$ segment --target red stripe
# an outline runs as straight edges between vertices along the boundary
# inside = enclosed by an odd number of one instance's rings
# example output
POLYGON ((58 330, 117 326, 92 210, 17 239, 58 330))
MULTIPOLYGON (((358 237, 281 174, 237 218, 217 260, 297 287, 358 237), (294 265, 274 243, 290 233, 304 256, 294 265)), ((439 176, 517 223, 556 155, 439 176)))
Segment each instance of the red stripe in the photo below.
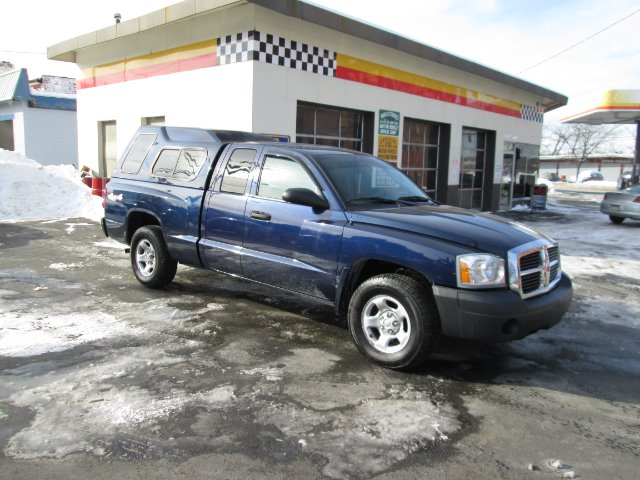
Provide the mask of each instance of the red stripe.
POLYGON ((640 104, 636 104, 638 105, 621 105, 615 106, 617 105, 602 106, 598 107, 592 111, 607 110, 640 110, 640 104))
POLYGON ((78 88, 83 89, 141 79, 198 69, 203 68, 212 67, 217 65, 217 56, 211 53, 178 60, 150 65, 120 72, 82 79, 78 83, 78 88))
POLYGON ((456 95, 441 91, 381 76, 365 72, 344 67, 337 66, 336 77, 342 79, 379 87, 428 98, 464 106, 481 110, 520 118, 520 112, 515 110, 464 96, 465 89, 460 89, 460 94, 456 95))
POLYGON ((562 122, 579 118, 584 116, 593 114, 598 113, 603 111, 626 110, 633 111, 635 110, 640 111, 640 106, 600 106, 593 109, 591 109, 574 114, 568 116, 561 119, 561 123, 562 122))

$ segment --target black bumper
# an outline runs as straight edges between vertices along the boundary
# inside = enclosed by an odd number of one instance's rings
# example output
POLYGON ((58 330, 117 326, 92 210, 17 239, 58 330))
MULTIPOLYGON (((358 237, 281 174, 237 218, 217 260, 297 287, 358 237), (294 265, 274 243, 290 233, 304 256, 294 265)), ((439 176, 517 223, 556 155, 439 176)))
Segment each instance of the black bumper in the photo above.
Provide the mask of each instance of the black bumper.
POLYGON ((502 342, 520 339, 539 330, 549 328, 557 324, 569 308, 572 297, 572 281, 563 273, 561 280, 553 290, 540 296, 524 300, 515 292, 508 290, 466 290, 437 286, 432 287, 440 315, 443 335, 457 338, 491 342, 502 342))

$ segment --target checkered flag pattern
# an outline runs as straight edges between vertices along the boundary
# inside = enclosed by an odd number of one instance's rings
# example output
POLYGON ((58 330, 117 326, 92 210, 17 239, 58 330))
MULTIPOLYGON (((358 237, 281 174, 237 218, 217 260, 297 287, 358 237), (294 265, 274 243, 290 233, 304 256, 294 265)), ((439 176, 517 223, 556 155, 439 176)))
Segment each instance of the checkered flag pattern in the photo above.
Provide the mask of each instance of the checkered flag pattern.
POLYGON ((229 35, 218 39, 217 50, 219 65, 223 65, 253 60, 323 75, 334 77, 336 69, 336 56, 335 52, 290 40, 270 34, 265 34, 255 31, 251 31, 234 35, 229 35))
POLYGON ((541 110, 537 107, 521 104, 521 118, 525 120, 534 121, 534 122, 543 123, 543 114, 541 110))

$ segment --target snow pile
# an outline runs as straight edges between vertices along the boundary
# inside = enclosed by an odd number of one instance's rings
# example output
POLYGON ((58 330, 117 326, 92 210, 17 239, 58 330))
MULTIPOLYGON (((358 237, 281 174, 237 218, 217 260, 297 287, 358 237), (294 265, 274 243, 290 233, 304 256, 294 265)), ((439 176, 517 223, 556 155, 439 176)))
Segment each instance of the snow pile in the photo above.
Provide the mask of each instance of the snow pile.
POLYGON ((0 149, 0 221, 26 221, 59 218, 82 217, 97 221, 103 216, 102 198, 91 195, 91 190, 81 182, 79 173, 72 165, 43 166, 19 153, 0 149))

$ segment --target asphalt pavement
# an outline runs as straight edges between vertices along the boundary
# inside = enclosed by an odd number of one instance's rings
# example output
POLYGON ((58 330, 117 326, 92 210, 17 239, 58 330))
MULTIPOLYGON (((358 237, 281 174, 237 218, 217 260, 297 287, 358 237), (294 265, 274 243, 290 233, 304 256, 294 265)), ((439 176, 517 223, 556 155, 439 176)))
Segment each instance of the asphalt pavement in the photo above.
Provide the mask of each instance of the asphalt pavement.
POLYGON ((82 219, 0 224, 0 477, 8 479, 123 479, 372 478, 401 480, 418 478, 453 479, 636 478, 640 457, 640 328, 635 301, 640 290, 640 254, 636 253, 640 222, 627 222, 615 231, 593 204, 573 197, 561 208, 541 212, 515 211, 507 215, 559 238, 574 280, 575 295, 571 310, 556 328, 510 344, 485 346, 444 340, 438 353, 419 371, 404 373, 382 369, 364 360, 353 344, 343 321, 327 306, 228 277, 180 266, 175 282, 163 291, 145 289, 136 282, 123 246, 103 237, 99 225, 82 219), (597 257, 602 273, 586 269, 581 261, 597 257))

